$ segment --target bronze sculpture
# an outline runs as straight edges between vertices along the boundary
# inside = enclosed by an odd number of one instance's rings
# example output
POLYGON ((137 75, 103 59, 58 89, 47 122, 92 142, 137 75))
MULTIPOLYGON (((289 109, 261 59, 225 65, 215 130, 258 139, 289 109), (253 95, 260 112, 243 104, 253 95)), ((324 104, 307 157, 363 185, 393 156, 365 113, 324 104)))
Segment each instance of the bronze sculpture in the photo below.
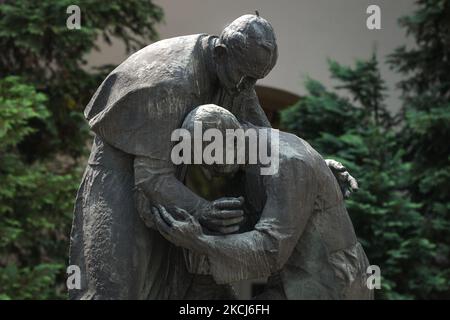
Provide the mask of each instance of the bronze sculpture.
MULTIPOLYGON (((162 205, 169 210, 181 208, 194 216, 203 227, 215 233, 230 234, 240 228, 244 220, 243 199, 235 197, 207 201, 190 190, 183 184, 187 166, 175 166, 170 158, 172 132, 181 126, 187 114, 200 105, 214 103, 232 112, 240 121, 263 127, 271 127, 260 106, 254 88, 256 81, 266 76, 275 65, 278 55, 275 35, 270 24, 258 15, 244 15, 228 25, 219 37, 203 34, 172 38, 149 45, 132 55, 108 75, 92 98, 85 111, 85 115, 95 136, 89 160, 77 196, 71 237, 70 264, 78 265, 81 270, 81 289, 68 290, 71 299, 138 299, 233 298, 230 286, 216 284, 205 268, 205 257, 172 244, 155 231, 148 228, 138 213, 150 209, 149 203, 162 205)), ((333 164, 336 174, 343 173, 333 164)))

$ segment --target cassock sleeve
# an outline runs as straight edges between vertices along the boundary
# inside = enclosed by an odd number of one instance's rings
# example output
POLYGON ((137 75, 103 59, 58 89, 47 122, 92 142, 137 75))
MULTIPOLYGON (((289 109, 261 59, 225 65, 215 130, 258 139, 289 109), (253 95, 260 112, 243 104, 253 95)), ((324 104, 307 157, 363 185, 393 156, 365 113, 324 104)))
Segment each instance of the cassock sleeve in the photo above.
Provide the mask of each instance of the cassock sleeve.
POLYGON ((268 198, 260 219, 253 230, 245 233, 223 236, 204 236, 201 242, 202 250, 208 254, 212 273, 216 282, 220 284, 234 282, 246 279, 265 277, 281 269, 290 256, 302 233, 313 210, 315 190, 312 168, 302 161, 297 159, 293 159, 281 167, 279 173, 275 176, 266 176, 265 184, 268 198))
POLYGON ((134 163, 135 185, 138 193, 137 197, 138 208, 150 209, 150 204, 159 204, 171 210, 175 209, 176 207, 181 208, 187 211, 191 214, 195 216, 198 209, 208 205, 208 201, 198 196, 188 188, 176 177, 181 174, 177 173, 177 168, 180 169, 183 167, 177 167, 165 161, 157 160, 144 157, 136 157, 134 163), (145 205, 139 205, 143 200, 143 194, 148 201, 145 205))
POLYGON ((88 120, 92 130, 106 142, 124 152, 135 156, 134 165, 135 186, 138 192, 137 198, 138 207, 144 208, 145 203, 161 204, 169 208, 180 207, 193 214, 201 205, 206 205, 206 201, 196 195, 183 185, 170 158, 172 146, 171 136, 174 130, 179 128, 185 116, 194 106, 189 101, 190 95, 185 93, 184 89, 172 83, 165 84, 145 85, 133 79, 131 74, 114 72, 101 84, 85 111, 85 115, 88 120), (148 196, 148 202, 142 195, 148 196))

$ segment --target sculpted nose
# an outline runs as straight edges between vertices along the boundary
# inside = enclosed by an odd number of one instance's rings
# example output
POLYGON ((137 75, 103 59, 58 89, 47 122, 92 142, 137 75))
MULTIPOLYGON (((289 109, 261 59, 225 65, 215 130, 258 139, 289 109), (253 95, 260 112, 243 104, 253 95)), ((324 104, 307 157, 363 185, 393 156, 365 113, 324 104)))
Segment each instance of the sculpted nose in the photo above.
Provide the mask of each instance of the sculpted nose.
POLYGON ((248 87, 253 86, 256 84, 257 80, 256 78, 248 77, 247 79, 248 87))
POLYGON ((257 79, 250 77, 243 77, 239 83, 238 82, 237 89, 240 91, 245 90, 255 85, 257 79))

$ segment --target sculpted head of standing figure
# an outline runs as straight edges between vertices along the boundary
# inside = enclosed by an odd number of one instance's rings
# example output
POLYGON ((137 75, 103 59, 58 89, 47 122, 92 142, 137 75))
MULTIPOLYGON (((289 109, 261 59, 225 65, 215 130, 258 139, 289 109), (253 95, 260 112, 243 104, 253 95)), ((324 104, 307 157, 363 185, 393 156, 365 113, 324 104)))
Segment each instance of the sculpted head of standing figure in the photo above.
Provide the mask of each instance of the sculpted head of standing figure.
POLYGON ((256 15, 247 14, 238 18, 225 27, 221 34, 214 43, 213 50, 213 58, 217 76, 222 87, 232 94, 236 94, 253 86, 257 80, 266 77, 276 64, 278 53, 276 39, 273 28, 268 21, 261 17, 256 12, 256 15))

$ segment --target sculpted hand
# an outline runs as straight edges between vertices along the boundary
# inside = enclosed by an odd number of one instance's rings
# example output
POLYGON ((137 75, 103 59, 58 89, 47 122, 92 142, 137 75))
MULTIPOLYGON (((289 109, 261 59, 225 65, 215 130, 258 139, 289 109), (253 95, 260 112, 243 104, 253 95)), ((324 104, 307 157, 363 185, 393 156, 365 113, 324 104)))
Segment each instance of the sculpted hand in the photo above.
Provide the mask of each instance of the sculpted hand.
POLYGON ((199 240, 203 234, 202 228, 197 220, 191 215, 183 209, 176 208, 173 212, 169 213, 164 207, 160 205, 156 207, 152 207, 152 210, 154 218, 154 223, 159 232, 169 241, 176 245, 196 251, 199 243, 199 240))
POLYGON ((244 219, 242 207, 244 201, 244 197, 235 198, 230 197, 226 198, 221 198, 209 203, 208 205, 200 209, 196 217, 197 217, 201 224, 209 230, 225 234, 233 233, 239 230, 240 225, 244 219))
POLYGON ((358 184, 355 178, 351 176, 345 167, 339 162, 332 159, 325 159, 326 163, 333 173, 339 184, 344 198, 347 198, 354 192, 358 189, 358 184))

